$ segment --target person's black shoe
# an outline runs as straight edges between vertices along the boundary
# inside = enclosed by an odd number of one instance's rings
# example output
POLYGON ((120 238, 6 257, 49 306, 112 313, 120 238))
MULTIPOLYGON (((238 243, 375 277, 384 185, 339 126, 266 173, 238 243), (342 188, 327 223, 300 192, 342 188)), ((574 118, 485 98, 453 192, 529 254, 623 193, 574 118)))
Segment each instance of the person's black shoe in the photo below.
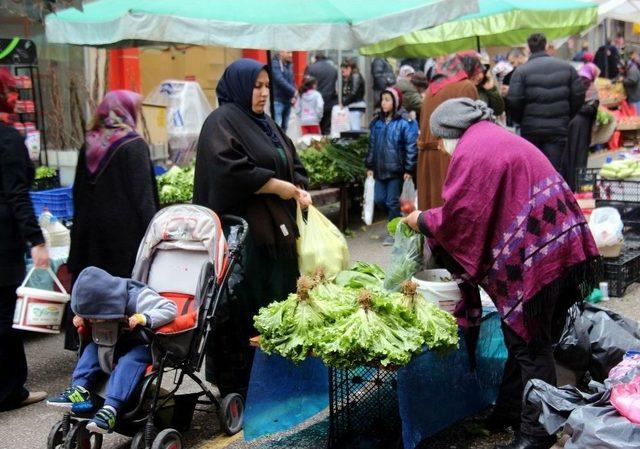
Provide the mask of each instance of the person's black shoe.
POLYGON ((522 433, 518 433, 513 441, 507 445, 498 445, 494 446, 494 449, 549 449, 556 443, 557 439, 555 436, 541 437, 534 437, 522 433))

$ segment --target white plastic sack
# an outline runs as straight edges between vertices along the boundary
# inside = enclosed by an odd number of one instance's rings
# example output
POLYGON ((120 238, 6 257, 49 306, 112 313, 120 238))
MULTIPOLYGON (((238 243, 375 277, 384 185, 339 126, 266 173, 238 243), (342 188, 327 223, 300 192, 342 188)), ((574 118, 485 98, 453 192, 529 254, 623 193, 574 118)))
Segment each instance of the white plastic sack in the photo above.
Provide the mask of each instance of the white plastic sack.
POLYGON ((365 224, 369 226, 372 224, 374 212, 375 181, 373 175, 368 175, 366 180, 364 184, 364 199, 362 213, 362 218, 365 224))
POLYGON ((615 208, 610 207, 594 208, 589 221, 589 226, 597 246, 602 247, 613 246, 619 243, 623 240, 623 223, 620 214, 615 208))
POLYGON ((404 181, 403 186, 402 192, 399 200, 401 212, 408 215, 416 209, 417 193, 413 180, 409 179, 404 181))
POLYGON ((349 112, 348 108, 337 105, 332 108, 331 117, 331 136, 335 138, 339 137, 341 132, 350 131, 350 119, 349 112))

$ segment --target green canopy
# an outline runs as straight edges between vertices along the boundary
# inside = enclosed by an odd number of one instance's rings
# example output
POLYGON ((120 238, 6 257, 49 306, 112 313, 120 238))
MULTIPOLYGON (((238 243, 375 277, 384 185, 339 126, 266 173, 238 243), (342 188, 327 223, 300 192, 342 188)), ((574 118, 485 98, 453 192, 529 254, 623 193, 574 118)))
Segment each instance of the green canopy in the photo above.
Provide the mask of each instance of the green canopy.
POLYGON ((475 49, 478 45, 482 47, 519 45, 525 43, 529 35, 535 32, 543 32, 550 40, 576 34, 596 24, 598 12, 597 5, 590 2, 575 0, 479 0, 479 11, 429 29, 424 29, 362 48, 360 52, 365 55, 375 55, 401 57, 418 57, 443 55, 467 49, 475 49))
POLYGON ((98 0, 84 4, 83 12, 72 8, 47 15, 44 21, 48 42, 101 46, 131 41, 164 42, 227 46, 237 48, 279 49, 284 50, 352 49, 401 35, 407 32, 437 25, 478 10, 478 0, 98 0))

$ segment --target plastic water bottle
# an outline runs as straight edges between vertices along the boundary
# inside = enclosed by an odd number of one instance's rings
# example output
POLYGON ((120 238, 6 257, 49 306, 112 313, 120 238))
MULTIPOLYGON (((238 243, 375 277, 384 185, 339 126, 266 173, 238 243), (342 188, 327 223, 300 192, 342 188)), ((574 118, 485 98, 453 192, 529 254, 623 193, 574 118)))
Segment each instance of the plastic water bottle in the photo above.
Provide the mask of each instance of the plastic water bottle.
POLYGON ((608 301, 610 300, 608 288, 608 282, 602 282, 599 284, 599 288, 602 294, 601 302, 602 301, 608 301))

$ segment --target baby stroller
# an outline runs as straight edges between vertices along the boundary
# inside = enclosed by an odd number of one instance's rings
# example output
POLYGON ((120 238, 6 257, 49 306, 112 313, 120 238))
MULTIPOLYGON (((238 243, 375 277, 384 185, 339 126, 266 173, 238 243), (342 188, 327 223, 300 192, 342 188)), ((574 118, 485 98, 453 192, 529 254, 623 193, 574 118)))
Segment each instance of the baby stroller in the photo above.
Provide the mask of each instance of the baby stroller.
MULTIPOLYGON (((160 210, 153 219, 139 248, 132 277, 148 285, 163 296, 174 301, 178 309, 178 317, 172 322, 154 331, 146 330, 151 343, 153 362, 136 388, 131 400, 118 415, 114 432, 133 437, 130 449, 180 449, 184 447, 181 431, 188 430, 197 404, 214 404, 225 432, 230 435, 241 431, 243 423, 244 400, 240 394, 230 393, 220 400, 197 375, 202 366, 206 341, 215 324, 217 304, 227 292, 227 282, 239 257, 248 229, 247 223, 241 218, 230 216, 223 217, 230 230, 226 239, 220 220, 210 209, 194 205, 176 205, 160 210), (177 394, 186 375, 200 387, 197 393, 177 394), (167 374, 173 374, 173 382, 169 390, 164 390, 162 383, 167 374)), ((51 429, 47 443, 47 449, 100 449, 103 436, 86 430, 88 418, 67 413, 51 429)), ((101 369, 109 373, 113 367, 113 352, 118 330, 93 323, 91 334, 99 349, 101 369)), ((92 396, 99 401, 105 386, 92 389, 92 396)), ((80 329, 82 339, 87 340, 86 330, 80 329)))

